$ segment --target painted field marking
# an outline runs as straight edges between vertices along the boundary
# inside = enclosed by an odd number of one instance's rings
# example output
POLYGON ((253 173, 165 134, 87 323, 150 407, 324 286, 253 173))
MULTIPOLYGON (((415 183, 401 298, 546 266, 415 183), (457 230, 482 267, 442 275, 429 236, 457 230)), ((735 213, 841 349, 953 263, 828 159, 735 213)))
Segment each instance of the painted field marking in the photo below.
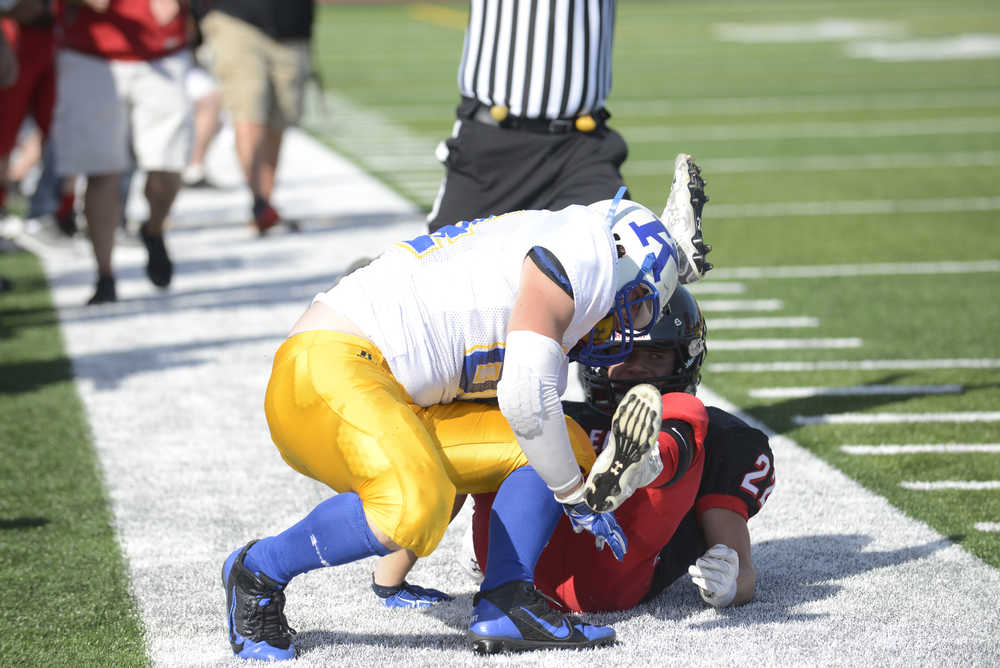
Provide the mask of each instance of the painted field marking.
MULTIPOLYGON (((922 153, 839 155, 820 155, 797 157, 729 158, 707 158, 697 160, 708 174, 736 173, 751 173, 775 171, 833 171, 867 169, 933 168, 945 166, 952 167, 979 167, 1000 165, 1000 152, 994 151, 974 152, 922 153)), ((646 175, 669 173, 674 163, 663 160, 636 160, 626 162, 622 169, 630 174, 646 175)))
POLYGON ((740 300, 719 300, 707 299, 699 301, 699 306, 703 312, 714 311, 771 311, 780 310, 783 306, 782 300, 776 299, 740 300))
POLYGON ((723 204, 713 205, 711 211, 712 218, 759 218, 847 215, 882 215, 977 211, 993 211, 1000 210, 1000 195, 986 197, 916 199, 898 200, 856 200, 786 202, 743 204, 723 204))
POLYGON ((963 386, 959 384, 917 385, 859 385, 835 387, 774 387, 753 389, 748 392, 750 396, 756 398, 805 398, 823 396, 897 395, 922 394, 954 394, 963 392, 963 386))
POLYGON ((729 329, 756 329, 779 328, 805 328, 818 327, 820 319, 813 317, 798 316, 794 317, 760 317, 738 318, 721 318, 707 319, 707 325, 710 330, 729 329))
POLYGON ((940 444, 873 445, 845 445, 840 448, 845 453, 855 455, 889 455, 935 453, 1000 453, 1000 444, 966 444, 946 443, 940 444))
POLYGON ((958 490, 969 491, 976 491, 1000 489, 1000 481, 904 481, 899 484, 904 488, 912 490, 921 491, 958 490))
POLYGON ((798 425, 839 424, 879 424, 902 423, 948 422, 959 423, 990 422, 1000 421, 1000 412, 994 411, 969 411, 965 412, 917 413, 847 413, 816 415, 794 415, 791 420, 798 425))
POLYGON ((967 273, 1000 272, 1000 260, 972 261, 910 262, 797 266, 721 268, 713 270, 713 278, 732 279, 787 278, 822 278, 848 276, 891 275, 911 275, 967 273))
POLYGON ((845 44, 845 51, 850 57, 869 59, 886 62, 900 62, 962 60, 993 58, 1000 56, 1000 35, 992 34, 963 34, 943 38, 918 40, 874 41, 861 41, 845 44))
POLYGON ((628 143, 691 141, 730 141, 772 139, 829 138, 849 139, 854 138, 923 136, 967 134, 989 134, 1000 133, 1000 117, 959 117, 944 119, 920 119, 912 120, 801 122, 769 123, 750 123, 715 125, 658 126, 634 126, 627 129, 628 143))
MULTIPOLYGON (((709 370, 715 372, 804 372, 834 370, 907 370, 930 369, 985 369, 1000 368, 1000 359, 988 358, 984 359, 871 360, 849 361, 850 360, 805 362, 723 363, 709 363, 709 370)), ((712 342, 712 347, 716 347, 716 342, 712 342)))
POLYGON ((696 283, 685 287, 694 295, 711 294, 741 294, 746 291, 746 287, 745 283, 735 282, 713 281, 709 280, 696 283))
POLYGON ((813 21, 798 22, 748 23, 717 23, 712 26, 712 32, 717 40, 744 43, 793 43, 853 40, 878 37, 899 37, 905 34, 905 23, 897 21, 872 20, 866 21, 847 19, 824 18, 813 21))
POLYGON ((861 338, 853 337, 846 338, 799 338, 736 339, 728 340, 713 339, 709 345, 712 350, 761 350, 784 349, 824 349, 857 348, 862 346, 863 342, 861 338))
POLYGON ((988 532, 1000 532, 1000 522, 982 522, 974 524, 974 528, 979 531, 988 532))

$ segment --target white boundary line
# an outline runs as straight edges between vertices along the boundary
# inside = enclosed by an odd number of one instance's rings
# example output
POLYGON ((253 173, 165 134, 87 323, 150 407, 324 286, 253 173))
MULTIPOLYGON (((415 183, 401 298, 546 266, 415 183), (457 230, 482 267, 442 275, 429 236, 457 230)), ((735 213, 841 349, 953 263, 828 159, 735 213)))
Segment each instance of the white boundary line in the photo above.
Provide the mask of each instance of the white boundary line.
POLYGON ((775 387, 751 389, 749 395, 755 398, 804 398, 824 396, 896 395, 921 394, 954 394, 963 392, 963 386, 959 384, 917 385, 893 385, 879 384, 877 385, 859 385, 836 387, 775 387))
POLYGON ((843 445, 840 449, 847 454, 856 455, 892 455, 907 454, 940 453, 958 454, 963 453, 1000 453, 1000 444, 967 444, 945 443, 943 444, 917 444, 895 445, 843 445))
POLYGON ((980 531, 987 532, 1000 532, 1000 522, 982 522, 974 524, 974 528, 980 531))
POLYGON ((816 278, 865 276, 876 275, 909 275, 1000 272, 1000 260, 992 259, 979 261, 957 261, 853 264, 798 266, 718 268, 712 271, 712 279, 739 279, 816 278))
MULTIPOLYGON (((992 358, 983 359, 940 359, 918 360, 853 360, 804 362, 788 361, 783 362, 711 363, 707 366, 710 372, 803 372, 837 370, 911 370, 934 369, 987 369, 1000 368, 1000 359, 992 358)), ((709 349, 715 347, 716 342, 709 342, 709 349)))
POLYGON ((837 424, 878 424, 901 423, 949 422, 960 423, 987 422, 1000 421, 1000 411, 969 411, 967 412, 910 413, 846 413, 803 416, 805 415, 793 415, 792 420, 795 424, 802 425, 837 424))
POLYGON ((1000 489, 1000 481, 903 481, 899 485, 906 489, 918 491, 930 491, 953 490, 976 491, 1000 489))

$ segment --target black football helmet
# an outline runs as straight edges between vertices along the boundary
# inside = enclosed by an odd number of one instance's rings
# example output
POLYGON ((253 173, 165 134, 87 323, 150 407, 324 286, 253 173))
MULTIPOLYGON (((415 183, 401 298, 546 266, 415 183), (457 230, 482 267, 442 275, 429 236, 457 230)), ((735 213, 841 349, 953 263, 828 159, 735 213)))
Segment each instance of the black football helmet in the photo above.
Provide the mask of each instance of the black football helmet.
POLYGON ((661 393, 680 392, 695 394, 701 378, 701 369, 706 353, 706 325, 698 304, 687 289, 679 284, 648 335, 634 339, 634 349, 672 350, 676 353, 673 374, 646 378, 634 378, 613 380, 608 377, 608 367, 580 366, 580 377, 585 393, 586 403, 594 409, 611 414, 630 387, 646 382, 658 388, 661 393))

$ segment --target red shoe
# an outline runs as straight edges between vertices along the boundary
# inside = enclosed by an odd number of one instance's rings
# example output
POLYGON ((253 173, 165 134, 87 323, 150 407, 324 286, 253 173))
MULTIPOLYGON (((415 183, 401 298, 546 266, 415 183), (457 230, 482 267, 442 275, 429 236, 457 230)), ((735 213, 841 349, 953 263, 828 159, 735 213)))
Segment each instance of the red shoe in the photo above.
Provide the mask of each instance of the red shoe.
POLYGON ((255 204, 253 208, 254 223, 260 236, 266 235, 267 231, 279 223, 281 220, 279 213, 265 200, 255 204))

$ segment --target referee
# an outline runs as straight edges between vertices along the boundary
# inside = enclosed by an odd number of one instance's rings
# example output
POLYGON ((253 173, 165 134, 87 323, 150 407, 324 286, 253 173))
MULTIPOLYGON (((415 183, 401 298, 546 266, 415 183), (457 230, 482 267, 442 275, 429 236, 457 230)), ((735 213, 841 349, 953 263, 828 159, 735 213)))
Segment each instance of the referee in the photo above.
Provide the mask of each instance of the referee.
POLYGON ((461 99, 452 136, 438 146, 436 154, 447 170, 427 222, 431 233, 448 224, 520 209, 559 209, 574 203, 587 204, 612 197, 623 183, 620 168, 627 155, 627 146, 620 134, 605 125, 610 115, 603 106, 612 86, 611 63, 616 0, 535 0, 531 2, 500 3, 487 0, 472 0, 458 75, 461 99))

